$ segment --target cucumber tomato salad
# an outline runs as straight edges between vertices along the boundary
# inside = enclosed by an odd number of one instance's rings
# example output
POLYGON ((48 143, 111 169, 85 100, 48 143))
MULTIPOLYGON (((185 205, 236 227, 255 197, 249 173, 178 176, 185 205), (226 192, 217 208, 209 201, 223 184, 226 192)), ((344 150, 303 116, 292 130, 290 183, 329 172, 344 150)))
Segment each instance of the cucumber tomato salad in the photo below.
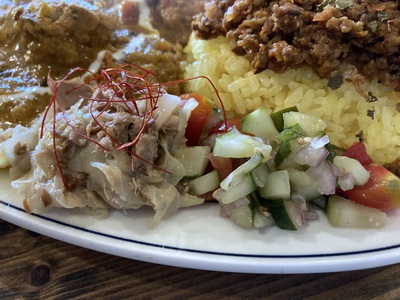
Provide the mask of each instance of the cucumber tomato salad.
POLYGON ((240 118, 223 118, 221 111, 215 110, 205 97, 195 94, 181 95, 182 100, 195 98, 199 104, 191 113, 186 130, 187 146, 176 153, 176 157, 181 161, 187 171, 185 179, 190 193, 212 200, 218 201, 221 209, 221 215, 228 217, 235 223, 244 228, 261 228, 275 225, 286 230, 298 230, 310 220, 319 219, 318 211, 324 212, 333 227, 365 228, 379 228, 384 226, 387 218, 387 212, 400 207, 400 179, 382 166, 375 164, 367 154, 365 145, 361 142, 356 143, 348 149, 340 149, 330 143, 329 136, 325 133, 326 125, 321 119, 300 112, 294 107, 270 113, 266 108, 260 108, 240 118))

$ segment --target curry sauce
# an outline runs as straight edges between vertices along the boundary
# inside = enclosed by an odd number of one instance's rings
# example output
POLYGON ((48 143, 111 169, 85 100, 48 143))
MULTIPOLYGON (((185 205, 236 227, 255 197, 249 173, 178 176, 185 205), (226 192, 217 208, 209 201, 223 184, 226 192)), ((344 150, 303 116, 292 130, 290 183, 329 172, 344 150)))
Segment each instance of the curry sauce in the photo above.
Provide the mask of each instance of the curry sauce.
MULTIPOLYGON (((163 0, 129 1, 118 0, 110 1, 88 1, 78 0, 65 2, 52 0, 42 1, 3 1, 0 5, 0 110, 0 129, 18 124, 29 125, 44 109, 50 100, 50 93, 41 95, 32 94, 27 97, 20 93, 25 93, 34 87, 46 87, 49 73, 53 79, 61 79, 72 70, 76 68, 88 69, 102 51, 113 53, 124 49, 124 54, 117 59, 113 58, 101 63, 103 67, 112 67, 126 63, 141 65, 158 73, 161 81, 169 81, 183 78, 183 72, 181 67, 184 60, 183 46, 187 41, 191 31, 190 24, 192 17, 203 9, 203 1, 183 1, 179 0, 169 1, 163 0), (173 24, 167 23, 169 16, 174 16, 174 22, 180 22, 174 30, 160 30, 164 27, 172 28, 173 24), (139 36, 145 36, 139 40, 143 43, 132 48, 129 42, 139 36), (163 10, 166 6, 170 7, 167 13, 163 10)), ((176 89, 173 93, 180 92, 176 89)))

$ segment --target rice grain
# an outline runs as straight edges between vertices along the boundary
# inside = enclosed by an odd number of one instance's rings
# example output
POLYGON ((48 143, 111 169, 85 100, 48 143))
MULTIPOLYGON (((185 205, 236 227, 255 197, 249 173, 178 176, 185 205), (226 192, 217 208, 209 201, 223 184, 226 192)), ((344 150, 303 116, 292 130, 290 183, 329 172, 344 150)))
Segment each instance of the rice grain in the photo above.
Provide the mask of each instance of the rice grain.
MULTIPOLYGON (((251 71, 251 66, 246 58, 234 55, 227 39, 222 37, 210 40, 197 40, 192 36, 185 50, 189 57, 184 77, 207 76, 214 83, 220 94, 226 110, 242 115, 263 106, 272 111, 278 110, 296 105, 300 112, 304 112, 323 119, 327 125, 327 130, 332 144, 346 148, 359 140, 358 133, 362 130, 364 134, 363 138, 366 144, 368 152, 374 161, 380 163, 390 163, 400 156, 400 113, 395 109, 400 101, 400 94, 389 87, 381 85, 375 80, 368 84, 364 84, 360 88, 366 93, 371 92, 379 101, 369 103, 357 92, 353 84, 345 81, 338 89, 333 90, 328 87, 328 80, 319 78, 310 68, 290 69, 281 74, 268 70, 255 74, 251 71)), ((189 82, 187 86, 188 91, 200 93, 214 101, 216 105, 221 106, 210 84, 205 80, 195 80, 189 82)))

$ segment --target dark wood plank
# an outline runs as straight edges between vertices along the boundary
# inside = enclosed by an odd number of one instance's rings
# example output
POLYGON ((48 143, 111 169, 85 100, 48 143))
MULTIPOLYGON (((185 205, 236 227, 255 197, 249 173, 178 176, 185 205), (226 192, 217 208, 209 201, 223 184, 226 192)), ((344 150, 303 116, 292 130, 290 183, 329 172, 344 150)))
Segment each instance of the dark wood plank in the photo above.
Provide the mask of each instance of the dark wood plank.
POLYGON ((102 299, 106 298, 121 299, 127 298, 144 299, 153 299, 157 298, 170 299, 252 299, 260 298, 281 299, 369 299, 375 298, 396 299, 400 298, 400 265, 348 272, 314 274, 274 275, 244 274, 195 270, 153 264, 126 259, 93 251, 58 241, 29 231, 0 220, 0 299, 102 299))

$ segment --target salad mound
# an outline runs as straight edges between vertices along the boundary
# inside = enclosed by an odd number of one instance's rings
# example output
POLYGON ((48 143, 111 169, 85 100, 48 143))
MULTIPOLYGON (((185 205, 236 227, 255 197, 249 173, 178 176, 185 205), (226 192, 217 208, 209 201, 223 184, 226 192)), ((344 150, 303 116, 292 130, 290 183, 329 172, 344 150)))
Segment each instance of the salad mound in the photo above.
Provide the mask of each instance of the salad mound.
POLYGON ((155 226, 182 207, 200 205, 213 199, 220 205, 222 215, 230 218, 242 228, 261 228, 275 225, 288 230, 298 230, 310 220, 318 219, 320 209, 324 210, 333 226, 370 228, 383 227, 386 219, 385 211, 400 208, 400 179, 384 168, 373 163, 361 142, 347 149, 339 149, 330 143, 329 136, 325 133, 326 125, 321 119, 300 112, 294 106, 273 113, 262 107, 245 116, 227 116, 224 110, 215 108, 207 98, 198 94, 173 95, 166 93, 164 87, 173 83, 153 83, 155 74, 136 66, 121 66, 120 68, 103 70, 96 75, 87 73, 79 79, 48 80, 53 93, 52 101, 45 112, 31 128, 19 126, 1 132, 0 156, 2 167, 10 167, 10 175, 14 180, 11 186, 25 195, 24 207, 28 213, 42 211, 50 207, 77 208, 103 216, 110 209, 136 209, 147 205, 154 209, 154 218, 149 226, 155 226))
POLYGON ((262 107, 241 119, 241 132, 234 127, 216 138, 213 155, 233 159, 246 159, 242 163, 220 182, 219 187, 213 194, 226 214, 237 224, 246 228, 254 227, 259 228, 275 224, 283 229, 296 230, 304 226, 308 220, 319 219, 315 207, 322 208, 326 212, 331 225, 338 227, 352 227, 367 228, 382 227, 386 220, 386 215, 382 210, 394 209, 399 205, 383 204, 398 198, 384 199, 384 190, 392 192, 399 187, 400 179, 392 174, 391 188, 381 189, 382 195, 365 193, 369 187, 374 190, 377 186, 370 183, 374 179, 385 181, 389 177, 380 175, 388 171, 380 166, 372 164, 363 144, 359 143, 344 152, 330 144, 328 136, 324 133, 325 123, 316 117, 298 112, 296 106, 288 109, 270 114, 262 107), (372 205, 373 200, 381 204, 372 205))

